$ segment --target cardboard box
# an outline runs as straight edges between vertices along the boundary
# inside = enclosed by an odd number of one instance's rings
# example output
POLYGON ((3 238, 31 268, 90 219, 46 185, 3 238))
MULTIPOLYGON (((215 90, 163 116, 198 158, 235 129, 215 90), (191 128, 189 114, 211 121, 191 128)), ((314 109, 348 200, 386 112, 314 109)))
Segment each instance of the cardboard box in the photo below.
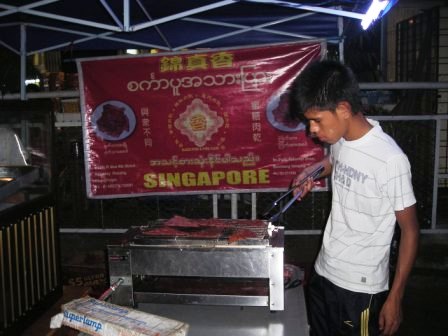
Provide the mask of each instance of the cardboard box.
POLYGON ((186 336, 189 325, 183 322, 143 312, 133 309, 116 305, 95 299, 87 296, 62 305, 62 312, 54 316, 51 320, 50 327, 53 329, 58 328, 64 325, 94 336, 186 336))

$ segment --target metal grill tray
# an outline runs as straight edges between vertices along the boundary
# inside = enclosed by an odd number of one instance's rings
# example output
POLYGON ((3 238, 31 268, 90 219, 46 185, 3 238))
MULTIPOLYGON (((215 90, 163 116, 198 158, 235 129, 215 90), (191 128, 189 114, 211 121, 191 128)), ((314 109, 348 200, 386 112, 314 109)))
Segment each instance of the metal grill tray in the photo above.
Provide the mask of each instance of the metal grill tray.
POLYGON ((199 219, 194 227, 185 226, 165 225, 166 221, 157 221, 152 225, 136 227, 129 230, 128 235, 129 242, 133 245, 175 245, 187 245, 218 246, 229 245, 233 246, 250 245, 250 246, 257 245, 266 246, 269 244, 268 223, 259 221, 241 220, 216 220, 217 225, 212 225, 213 222, 209 222, 199 219))
POLYGON ((202 239, 184 238, 186 237, 178 238, 169 238, 165 237, 161 238, 151 238, 138 236, 128 245, 135 246, 167 246, 178 247, 180 246, 185 247, 189 246, 194 247, 210 248, 226 246, 238 247, 247 246, 269 246, 269 239, 257 239, 249 238, 230 243, 227 239, 202 239))

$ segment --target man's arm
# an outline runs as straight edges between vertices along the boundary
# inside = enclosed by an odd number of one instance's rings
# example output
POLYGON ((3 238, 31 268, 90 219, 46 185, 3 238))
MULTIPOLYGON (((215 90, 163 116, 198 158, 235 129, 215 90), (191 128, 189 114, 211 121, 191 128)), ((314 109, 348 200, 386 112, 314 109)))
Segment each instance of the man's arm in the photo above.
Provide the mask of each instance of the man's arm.
POLYGON ((391 335, 397 331, 402 319, 401 305, 405 287, 416 257, 418 247, 419 235, 419 225, 416 213, 416 207, 415 204, 403 210, 395 212, 398 224, 401 230, 400 242, 398 259, 395 274, 389 294, 380 313, 379 325, 384 335, 391 335))

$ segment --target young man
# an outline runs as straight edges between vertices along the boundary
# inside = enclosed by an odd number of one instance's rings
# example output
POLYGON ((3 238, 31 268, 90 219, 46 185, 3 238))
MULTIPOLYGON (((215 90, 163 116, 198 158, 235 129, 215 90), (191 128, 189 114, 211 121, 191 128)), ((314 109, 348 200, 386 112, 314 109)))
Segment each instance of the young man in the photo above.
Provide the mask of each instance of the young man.
MULTIPOLYGON (((311 64, 296 78, 291 88, 291 117, 307 119, 310 135, 330 145, 329 153, 322 161, 305 169, 295 178, 294 185, 320 164, 325 168, 320 177, 331 175, 332 208, 325 228, 322 245, 314 266, 314 272, 309 284, 309 316, 312 335, 322 336, 345 335, 392 335, 397 331, 402 318, 401 304, 405 286, 416 256, 419 233, 409 160, 392 138, 383 132, 378 122, 368 119, 362 114, 358 84, 351 70, 338 62, 322 61, 311 64), (401 231, 399 254, 394 278, 389 289, 389 266, 390 246, 397 221, 401 231)), ((310 179, 302 188, 303 196, 314 186, 310 179)))

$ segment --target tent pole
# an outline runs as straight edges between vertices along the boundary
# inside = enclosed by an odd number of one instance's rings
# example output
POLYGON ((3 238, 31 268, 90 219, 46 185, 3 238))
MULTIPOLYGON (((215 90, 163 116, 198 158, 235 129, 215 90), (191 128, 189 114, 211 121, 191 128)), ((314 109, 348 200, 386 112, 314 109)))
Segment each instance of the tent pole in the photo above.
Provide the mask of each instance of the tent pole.
POLYGON ((343 27, 343 19, 340 15, 338 18, 338 27, 339 45, 339 61, 343 63, 344 61, 344 46, 343 27))
POLYGON ((26 28, 25 24, 21 24, 20 27, 20 100, 26 100, 26 88, 25 84, 26 76, 26 28))
POLYGON ((384 81, 388 81, 388 63, 387 56, 388 52, 387 37, 387 31, 388 23, 387 16, 382 17, 381 26, 381 33, 380 40, 381 38, 380 47, 380 79, 378 80, 384 81))
POLYGON ((123 16, 124 16, 123 20, 123 24, 124 28, 123 28, 125 32, 129 32, 130 22, 130 5, 129 0, 124 0, 123 3, 123 16))

